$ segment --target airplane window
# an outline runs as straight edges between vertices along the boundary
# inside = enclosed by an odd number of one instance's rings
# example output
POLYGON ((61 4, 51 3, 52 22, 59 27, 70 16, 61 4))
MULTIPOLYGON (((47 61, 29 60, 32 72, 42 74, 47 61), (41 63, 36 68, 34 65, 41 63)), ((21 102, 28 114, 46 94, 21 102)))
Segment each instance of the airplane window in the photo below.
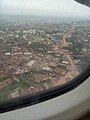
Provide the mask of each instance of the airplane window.
POLYGON ((0 0, 0 106, 4 101, 13 100, 17 99, 17 102, 19 98, 24 98, 28 96, 33 96, 38 95, 44 92, 48 92, 54 88, 60 87, 63 85, 67 85, 80 75, 90 64, 90 8, 86 6, 82 5, 78 3, 73 0, 7 0, 0 0))

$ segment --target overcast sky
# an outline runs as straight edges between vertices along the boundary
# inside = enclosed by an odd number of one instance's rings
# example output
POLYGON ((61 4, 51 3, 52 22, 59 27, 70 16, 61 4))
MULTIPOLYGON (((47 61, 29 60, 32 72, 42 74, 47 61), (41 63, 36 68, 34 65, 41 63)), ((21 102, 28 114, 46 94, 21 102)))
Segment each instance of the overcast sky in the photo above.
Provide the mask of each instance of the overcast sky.
POLYGON ((90 8, 87 7, 78 3, 77 3, 73 0, 0 0, 0 13, 3 14, 3 13, 6 14, 17 14, 26 15, 24 14, 29 15, 46 15, 44 16, 48 15, 51 16, 49 15, 53 16, 51 15, 58 16, 63 16, 78 17, 85 17, 90 18, 90 8))

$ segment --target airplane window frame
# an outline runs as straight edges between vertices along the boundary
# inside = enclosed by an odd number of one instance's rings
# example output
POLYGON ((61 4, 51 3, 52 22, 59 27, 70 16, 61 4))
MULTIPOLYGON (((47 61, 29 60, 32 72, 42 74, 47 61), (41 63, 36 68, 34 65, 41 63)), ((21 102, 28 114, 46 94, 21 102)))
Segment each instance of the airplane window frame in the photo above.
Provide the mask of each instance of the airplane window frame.
MULTIPOLYGON (((37 104, 41 102, 43 102, 47 100, 49 100, 56 97, 71 91, 72 90, 73 90, 80 85, 85 81, 86 81, 89 76, 90 78, 90 64, 82 73, 73 79, 69 82, 63 85, 57 86, 53 88, 46 90, 43 91, 35 94, 36 95, 27 95, 15 98, 9 100, 1 101, 0 104, 0 113, 2 113, 18 109, 26 107, 37 104)), ((77 1, 79 0, 74 0, 77 1)))

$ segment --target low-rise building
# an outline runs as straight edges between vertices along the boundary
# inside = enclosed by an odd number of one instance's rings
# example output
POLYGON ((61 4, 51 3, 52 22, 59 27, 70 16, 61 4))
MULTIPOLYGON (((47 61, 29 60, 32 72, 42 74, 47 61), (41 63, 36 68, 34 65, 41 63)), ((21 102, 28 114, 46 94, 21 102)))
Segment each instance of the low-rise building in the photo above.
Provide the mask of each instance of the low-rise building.
POLYGON ((49 67, 43 67, 42 70, 46 71, 50 71, 52 69, 49 67))
POLYGON ((6 52, 5 55, 8 56, 12 54, 10 52, 6 52))
POLYGON ((32 67, 35 63, 34 59, 33 61, 32 59, 31 61, 27 63, 28 68, 29 67, 32 67))

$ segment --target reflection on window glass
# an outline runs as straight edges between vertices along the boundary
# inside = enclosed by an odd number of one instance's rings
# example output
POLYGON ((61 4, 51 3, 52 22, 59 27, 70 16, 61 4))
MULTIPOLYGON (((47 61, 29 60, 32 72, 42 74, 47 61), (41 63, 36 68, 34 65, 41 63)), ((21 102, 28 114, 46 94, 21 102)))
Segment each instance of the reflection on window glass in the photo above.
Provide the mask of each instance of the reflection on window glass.
POLYGON ((0 101, 10 99, 24 95, 32 94, 36 94, 38 92, 57 86, 64 84, 70 81, 78 75, 89 65, 90 61, 90 8, 84 6, 77 3, 73 0, 7 0, 1 0, 0 7, 0 101))

